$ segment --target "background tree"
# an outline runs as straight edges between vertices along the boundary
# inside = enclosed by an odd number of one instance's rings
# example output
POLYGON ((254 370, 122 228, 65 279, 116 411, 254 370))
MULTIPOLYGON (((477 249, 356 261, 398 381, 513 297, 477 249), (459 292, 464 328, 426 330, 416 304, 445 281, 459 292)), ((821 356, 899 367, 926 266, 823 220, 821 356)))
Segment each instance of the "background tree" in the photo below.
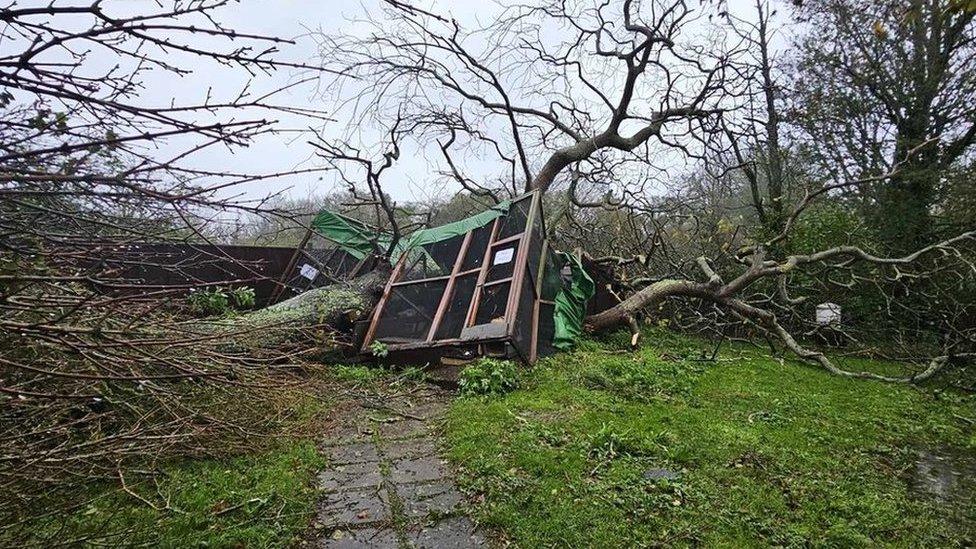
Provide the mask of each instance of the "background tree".
POLYGON ((901 163, 897 174, 851 191, 886 249, 900 254, 916 248, 938 234, 938 214, 932 210, 945 186, 947 170, 967 158, 976 139, 976 58, 974 10, 959 9, 956 2, 933 0, 850 2, 843 0, 803 2, 797 13, 807 31, 796 47, 792 123, 801 130, 797 137, 816 159, 819 168, 835 182, 885 173, 901 163))
POLYGON ((772 42, 775 36, 773 21, 775 14, 768 2, 756 0, 754 18, 744 19, 728 15, 731 30, 747 44, 743 62, 745 70, 749 71, 750 92, 743 107, 744 113, 728 121, 726 129, 733 165, 729 162, 720 162, 723 171, 737 166, 747 181, 751 203, 759 220, 767 232, 774 234, 781 230, 787 214, 788 159, 786 146, 782 143, 780 134, 783 130, 783 118, 781 114, 783 91, 777 80, 780 69, 774 57, 772 42))

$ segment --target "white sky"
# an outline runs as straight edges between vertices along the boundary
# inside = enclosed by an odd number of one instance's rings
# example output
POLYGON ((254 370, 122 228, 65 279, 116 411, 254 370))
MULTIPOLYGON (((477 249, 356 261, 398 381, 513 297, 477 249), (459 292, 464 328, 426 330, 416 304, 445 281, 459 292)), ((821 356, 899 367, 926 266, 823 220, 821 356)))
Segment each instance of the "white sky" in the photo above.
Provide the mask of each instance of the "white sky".
MULTIPOLYGON (((355 19, 379 8, 376 0, 345 1, 325 0, 244 0, 235 10, 223 10, 223 22, 239 31, 297 39, 297 45, 282 47, 280 58, 302 62, 313 62, 316 54, 314 42, 305 35, 308 29, 332 33, 355 27, 355 19)), ((268 173, 316 165, 312 148, 304 137, 296 139, 296 135, 283 134, 261 138, 247 150, 231 153, 225 149, 211 149, 196 157, 193 164, 211 169, 230 165, 241 171, 268 173)), ((455 190, 436 183, 425 151, 406 149, 384 180, 384 189, 398 201, 413 201, 455 190)), ((282 190, 295 197, 320 196, 342 187, 330 174, 311 174, 268 180, 237 189, 252 196, 278 192, 282 190)), ((159 100, 168 103, 173 94, 192 89, 202 94, 210 84, 216 93, 223 89, 232 94, 238 90, 248 78, 238 70, 219 71, 225 74, 216 79, 212 66, 208 66, 195 77, 187 77, 177 91, 163 84, 146 95, 159 95, 159 100)), ((489 0, 428 0, 420 3, 430 5, 439 13, 448 13, 462 22, 479 22, 499 8, 489 0)), ((326 109, 330 106, 323 101, 312 99, 313 87, 307 85, 287 92, 278 101, 326 109)), ((259 77, 251 83, 257 89, 273 89, 288 83, 296 77, 297 70, 284 69, 269 77, 259 77)), ((340 120, 334 125, 336 138, 346 120, 340 120)), ((326 125, 325 135, 333 133, 326 125)), ((295 122, 283 120, 284 126, 295 122)))
MULTIPOLYGON (((297 45, 283 50, 282 57, 299 61, 313 60, 315 46, 310 39, 300 37, 309 29, 320 29, 328 33, 355 28, 353 20, 377 9, 377 0, 346 1, 288 0, 244 0, 235 10, 224 10, 225 22, 238 30, 298 39, 297 45)), ((196 159, 200 166, 217 169, 229 165, 251 172, 274 172, 293 167, 307 167, 315 163, 310 146, 302 139, 295 140, 294 135, 267 136, 247 150, 233 155, 215 148, 196 159)), ((432 173, 433 163, 426 158, 432 151, 404 150, 393 171, 384 179, 385 188, 397 201, 422 200, 426 197, 456 190, 436 183, 437 179, 432 173)), ((334 178, 328 175, 298 175, 291 178, 260 182, 244 190, 250 195, 260 195, 285 189, 295 197, 322 195, 337 188, 334 178)), ((464 25, 484 22, 498 12, 499 6, 491 0, 422 0, 417 4, 429 6, 438 13, 448 13, 464 25)), ((216 80, 209 66, 198 85, 188 82, 180 88, 203 90, 209 81, 217 91, 222 88, 235 91, 244 81, 239 71, 216 80)), ((731 12, 749 20, 754 19, 754 0, 729 0, 728 7, 731 12)), ((271 78, 258 79, 254 86, 270 88, 284 84, 294 77, 294 71, 282 70, 271 78)), ((309 104, 311 88, 306 87, 290 91, 286 99, 297 104, 309 104)), ((168 101, 169 86, 164 86, 158 90, 161 99, 168 101)), ((466 173, 478 176, 478 168, 467 167, 466 173)), ((324 107, 315 101, 310 105, 324 107)))

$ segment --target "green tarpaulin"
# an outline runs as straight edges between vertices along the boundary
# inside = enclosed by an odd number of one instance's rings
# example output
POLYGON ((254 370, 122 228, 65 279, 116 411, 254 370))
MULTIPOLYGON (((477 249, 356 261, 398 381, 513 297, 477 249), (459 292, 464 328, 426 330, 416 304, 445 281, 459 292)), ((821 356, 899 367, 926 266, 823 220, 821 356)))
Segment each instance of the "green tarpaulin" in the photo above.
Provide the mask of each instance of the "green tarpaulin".
POLYGON ((553 346, 558 349, 565 351, 571 349, 583 331, 583 324, 586 313, 586 303, 595 293, 595 283, 585 271, 580 260, 576 255, 567 253, 559 253, 570 267, 572 275, 570 285, 564 285, 555 298, 554 316, 555 330, 553 346))
POLYGON ((359 221, 328 210, 321 210, 313 220, 312 226, 315 231, 336 244, 343 250, 359 259, 362 259, 374 252, 375 246, 382 248, 389 243, 389 237, 381 233, 377 233, 374 229, 359 221))
POLYGON ((436 227, 416 231, 405 237, 397 248, 395 255, 399 256, 411 249, 443 241, 461 235, 485 225, 497 218, 507 214, 511 205, 510 201, 504 201, 486 210, 459 221, 436 227))
MULTIPOLYGON (((313 228, 322 236, 335 243, 342 249, 360 259, 374 252, 374 243, 385 251, 391 239, 388 233, 379 232, 363 223, 337 213, 322 209, 312 222, 313 228)), ((485 225, 508 212, 511 202, 505 201, 482 212, 459 221, 436 227, 416 231, 405 237, 398 243, 391 259, 395 262, 407 251, 453 238, 485 225)))

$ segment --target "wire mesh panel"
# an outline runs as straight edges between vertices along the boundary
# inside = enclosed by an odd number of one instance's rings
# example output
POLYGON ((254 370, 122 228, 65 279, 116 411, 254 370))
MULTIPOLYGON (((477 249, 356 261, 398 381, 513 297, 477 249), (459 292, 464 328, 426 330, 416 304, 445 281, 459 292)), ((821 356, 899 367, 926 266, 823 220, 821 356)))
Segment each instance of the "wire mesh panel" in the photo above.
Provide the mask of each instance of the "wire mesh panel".
POLYGON ((550 355, 556 352, 553 342, 555 334, 555 318, 554 320, 555 309, 554 305, 542 302, 539 306, 538 331, 537 338, 537 356, 541 357, 550 355))
POLYGON ((513 344, 523 357, 528 358, 531 356, 531 343, 533 327, 533 320, 535 301, 535 282, 527 276, 523 276, 520 282, 522 286, 518 299, 516 310, 512 312, 514 319, 513 344))
POLYGON ((392 287, 388 300, 381 314, 376 328, 375 339, 390 343, 401 343, 425 341, 433 323, 433 319, 447 284, 446 279, 392 287))
POLYGON ((337 249, 329 259, 325 266, 333 278, 341 280, 345 279, 349 276, 359 263, 360 259, 352 255, 341 249, 337 249))
POLYGON ((475 324, 485 324, 491 322, 503 322, 505 318, 506 309, 511 283, 507 282, 483 287, 481 291, 480 300, 475 320, 475 324))
MULTIPOLYGON (((339 248, 334 248, 330 249, 305 249, 304 254, 315 263, 315 267, 320 270, 328 277, 337 280, 343 280, 348 277, 359 263, 360 259, 339 248)), ((298 267, 300 268, 303 263, 299 262, 298 267)))
POLYGON ((423 248, 432 260, 438 271, 444 274, 450 273, 459 255, 465 236, 466 235, 462 234, 439 242, 423 246, 423 248))
POLYGON ((490 257, 486 280, 489 282, 508 278, 513 275, 520 242, 513 242, 494 247, 490 257))
POLYGON ((501 240, 524 232, 532 202, 532 197, 531 195, 514 202, 506 215, 503 219, 497 239, 501 240))
MULTIPOLYGON (((205 284, 229 286, 247 285, 255 290, 257 303, 263 305, 269 300, 279 279, 284 275, 290 258, 295 253, 293 248, 182 243, 131 243, 109 246, 105 243, 93 242, 83 246, 99 246, 97 260, 78 259, 69 266, 77 268, 96 268, 103 271, 112 271, 112 278, 120 285, 118 289, 107 287, 97 289, 114 294, 134 295, 154 291, 169 291, 175 294, 182 294, 199 285, 205 284)), ((95 255, 78 254, 79 259, 95 255)))
POLYGON ((433 339, 453 339, 459 337, 464 326, 467 315, 474 293, 477 282, 477 272, 457 278, 446 309, 433 339))
POLYGON ((397 281, 411 281, 450 275, 464 240, 464 235, 459 235, 446 240, 418 247, 406 252, 405 265, 402 276, 397 281))
POLYGON ((481 267, 490 238, 493 226, 492 222, 473 231, 471 240, 466 255, 462 264, 461 271, 466 271, 481 267))
POLYGON ((543 234, 540 228, 541 227, 540 216, 536 216, 531 229, 528 233, 528 242, 527 269, 529 274, 529 278, 533 283, 533 287, 537 278, 539 267, 542 261, 543 234))
POLYGON ((541 294, 541 300, 550 301, 554 300, 562 286, 563 282, 561 271, 563 266, 563 262, 560 258, 551 248, 547 248, 547 252, 545 256, 544 270, 542 275, 541 294))

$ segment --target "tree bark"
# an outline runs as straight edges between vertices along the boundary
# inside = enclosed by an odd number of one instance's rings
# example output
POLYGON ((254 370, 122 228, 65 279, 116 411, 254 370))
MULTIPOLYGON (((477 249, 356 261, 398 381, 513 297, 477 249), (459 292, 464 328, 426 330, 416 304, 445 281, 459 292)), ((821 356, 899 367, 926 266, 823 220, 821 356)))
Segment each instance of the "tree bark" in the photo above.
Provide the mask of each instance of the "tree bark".
POLYGON ((232 319, 197 322, 190 326, 190 331, 202 332, 218 339, 220 345, 247 351, 272 350, 279 352, 290 345, 322 344, 326 345, 338 343, 338 336, 350 333, 354 322, 370 314, 382 293, 390 274, 389 269, 381 267, 351 281, 312 289, 289 299, 262 309, 232 319))
POLYGON ((672 296, 699 297, 709 299, 714 297, 707 285, 691 281, 669 279, 656 282, 644 288, 630 296, 617 305, 603 312, 587 317, 584 322, 585 329, 590 332, 597 332, 606 331, 629 324, 636 314, 645 309, 652 309, 660 304, 665 299, 672 296))

